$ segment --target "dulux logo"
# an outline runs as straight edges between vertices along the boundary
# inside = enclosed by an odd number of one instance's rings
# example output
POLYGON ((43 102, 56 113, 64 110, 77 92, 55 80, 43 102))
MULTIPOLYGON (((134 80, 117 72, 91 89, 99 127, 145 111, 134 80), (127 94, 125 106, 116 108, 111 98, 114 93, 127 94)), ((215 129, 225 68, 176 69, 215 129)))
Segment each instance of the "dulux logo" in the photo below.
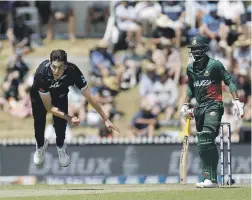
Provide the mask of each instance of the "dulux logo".
MULTIPOLYGON (((250 174, 251 172, 251 158, 247 156, 232 156, 231 164, 232 166, 232 170, 234 174, 243 174, 241 173, 250 174)), ((197 174, 201 171, 201 167, 200 160, 199 156, 190 151, 188 153, 188 157, 187 170, 189 174, 197 174)), ((170 153, 170 158, 168 162, 168 174, 171 175, 178 175, 179 173, 179 167, 180 155, 181 151, 174 151, 170 153)), ((225 162, 225 165, 223 170, 228 170, 229 166, 228 167, 227 162, 225 162)), ((220 166, 221 162, 221 159, 220 161, 217 170, 222 170, 220 166)), ((226 160, 227 161, 228 160, 227 156, 222 158, 226 160)))
POLYGON ((30 158, 28 173, 28 174, 35 175, 44 175, 48 174, 55 175, 109 175, 111 174, 111 170, 112 158, 110 157, 99 157, 83 158, 81 157, 79 152, 72 152, 70 156, 71 156, 71 161, 68 167, 61 167, 58 157, 54 157, 51 153, 47 152, 46 151, 45 156, 44 163, 40 166, 35 166, 33 162, 33 153, 31 153, 30 158))

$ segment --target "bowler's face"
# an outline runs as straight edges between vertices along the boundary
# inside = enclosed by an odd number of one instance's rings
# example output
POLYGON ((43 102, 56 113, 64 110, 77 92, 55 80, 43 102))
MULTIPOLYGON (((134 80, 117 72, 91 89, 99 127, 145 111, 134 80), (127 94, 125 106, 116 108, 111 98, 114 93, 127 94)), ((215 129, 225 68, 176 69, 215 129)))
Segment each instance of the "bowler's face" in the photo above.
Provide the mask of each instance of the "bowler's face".
POLYGON ((58 80, 63 74, 65 70, 65 63, 62 61, 61 61, 55 60, 57 61, 53 61, 51 64, 51 68, 54 78, 54 80, 58 80))

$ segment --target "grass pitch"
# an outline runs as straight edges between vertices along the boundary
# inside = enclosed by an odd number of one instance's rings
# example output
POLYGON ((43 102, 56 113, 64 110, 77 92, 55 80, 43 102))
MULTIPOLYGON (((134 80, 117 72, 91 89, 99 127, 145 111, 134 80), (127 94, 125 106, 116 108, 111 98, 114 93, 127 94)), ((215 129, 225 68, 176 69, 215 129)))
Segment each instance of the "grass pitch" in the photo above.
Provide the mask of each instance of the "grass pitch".
POLYGON ((169 184, 164 185, 62 185, 50 186, 46 185, 24 186, 4 186, 0 187, 0 199, 7 200, 251 200, 251 191, 250 186, 239 186, 225 187, 213 189, 196 189, 194 185, 190 184, 189 185, 169 184))

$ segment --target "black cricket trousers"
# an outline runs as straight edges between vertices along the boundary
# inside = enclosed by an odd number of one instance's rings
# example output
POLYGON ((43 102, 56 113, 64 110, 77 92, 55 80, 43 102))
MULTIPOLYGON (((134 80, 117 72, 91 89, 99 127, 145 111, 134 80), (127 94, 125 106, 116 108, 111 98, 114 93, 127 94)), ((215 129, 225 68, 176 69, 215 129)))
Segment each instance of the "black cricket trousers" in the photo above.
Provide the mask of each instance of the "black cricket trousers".
MULTIPOLYGON (((31 93, 32 109, 34 121, 35 137, 37 144, 38 147, 42 147, 44 144, 44 137, 46 122, 46 116, 47 112, 42 101, 38 92, 38 91, 31 90, 31 93)), ((64 144, 65 136, 67 121, 63 119, 53 115, 53 124, 56 134, 56 145, 61 148, 64 144)), ((68 101, 67 94, 63 94, 58 97, 54 98, 52 96, 52 104, 60 109, 67 114, 68 110, 68 101)))

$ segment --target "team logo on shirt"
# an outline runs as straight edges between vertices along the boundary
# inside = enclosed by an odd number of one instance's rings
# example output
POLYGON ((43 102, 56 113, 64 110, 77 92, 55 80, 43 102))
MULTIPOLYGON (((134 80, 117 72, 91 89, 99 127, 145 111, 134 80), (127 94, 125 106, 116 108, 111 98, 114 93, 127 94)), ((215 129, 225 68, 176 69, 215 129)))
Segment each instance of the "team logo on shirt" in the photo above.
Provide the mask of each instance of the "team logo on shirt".
POLYGON ((204 74, 204 76, 209 76, 209 71, 207 69, 204 74))
POLYGON ((210 116, 216 116, 216 112, 212 111, 211 113, 210 111, 210 116))
POLYGON ((55 83, 48 88, 55 88, 60 87, 60 86, 59 82, 57 82, 55 83))

